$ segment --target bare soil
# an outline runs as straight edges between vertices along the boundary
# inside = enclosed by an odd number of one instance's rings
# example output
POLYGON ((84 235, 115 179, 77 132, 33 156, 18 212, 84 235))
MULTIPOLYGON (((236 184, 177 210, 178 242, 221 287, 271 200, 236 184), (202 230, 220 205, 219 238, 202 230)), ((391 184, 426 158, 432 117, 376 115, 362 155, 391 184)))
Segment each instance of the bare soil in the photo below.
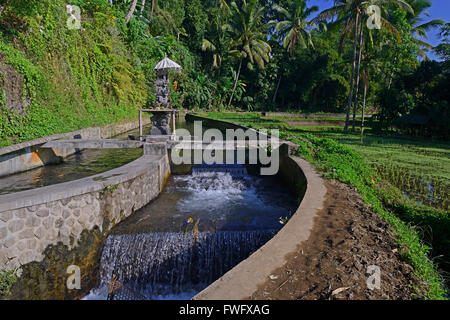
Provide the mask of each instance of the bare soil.
POLYGON ((283 267, 273 271, 269 279, 252 295, 251 299, 281 299, 285 300, 300 299, 331 299, 358 300, 375 299, 403 300, 417 298, 414 287, 422 287, 421 283, 413 274, 411 267, 401 259, 397 249, 394 245, 395 241, 389 225, 383 221, 366 207, 357 191, 353 188, 337 181, 324 181, 327 191, 324 207, 315 219, 314 225, 310 238, 298 246, 297 250, 287 256, 287 262, 283 267), (367 279, 372 275, 367 272, 370 265, 379 266, 381 273, 380 289, 368 289, 367 279))
POLYGON ((0 55, 0 88, 4 89, 5 93, 5 98, 6 106, 11 110, 19 114, 24 115, 26 112, 26 107, 30 104, 29 98, 23 95, 23 87, 24 81, 23 76, 18 73, 11 65, 5 63, 5 58, 0 55))

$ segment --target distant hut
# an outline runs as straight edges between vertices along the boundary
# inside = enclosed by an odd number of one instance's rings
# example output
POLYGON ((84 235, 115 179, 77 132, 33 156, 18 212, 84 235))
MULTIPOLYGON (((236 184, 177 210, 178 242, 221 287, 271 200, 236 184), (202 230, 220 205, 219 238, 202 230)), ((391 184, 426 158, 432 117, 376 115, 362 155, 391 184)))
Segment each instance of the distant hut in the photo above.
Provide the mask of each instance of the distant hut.
POLYGON ((430 117, 425 115, 420 115, 408 114, 410 115, 405 115, 397 119, 395 123, 398 128, 407 133, 411 135, 417 134, 421 135, 425 135, 426 131, 432 126, 432 121, 430 117))

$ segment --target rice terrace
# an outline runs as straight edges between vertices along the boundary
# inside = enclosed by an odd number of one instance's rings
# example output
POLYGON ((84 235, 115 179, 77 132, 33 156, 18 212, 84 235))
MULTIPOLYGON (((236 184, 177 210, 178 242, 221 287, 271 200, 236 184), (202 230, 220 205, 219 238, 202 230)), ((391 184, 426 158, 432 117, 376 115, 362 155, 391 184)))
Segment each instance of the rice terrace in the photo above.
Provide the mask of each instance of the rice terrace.
POLYGON ((450 280, 450 99, 449 28, 450 2, 437 0, 164 0, 3 0, 0 9, 0 304, 18 300, 142 300, 171 317, 276 316, 306 306, 305 300, 448 300, 450 280))

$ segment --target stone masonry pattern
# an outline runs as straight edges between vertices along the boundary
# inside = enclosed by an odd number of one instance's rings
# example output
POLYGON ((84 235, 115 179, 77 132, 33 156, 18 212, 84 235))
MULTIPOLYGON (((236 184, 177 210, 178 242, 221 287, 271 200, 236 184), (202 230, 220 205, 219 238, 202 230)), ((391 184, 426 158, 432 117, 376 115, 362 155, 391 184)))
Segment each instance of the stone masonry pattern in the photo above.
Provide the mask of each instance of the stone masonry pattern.
POLYGON ((83 230, 92 230, 95 226, 107 232, 113 226, 155 198, 160 193, 160 170, 159 165, 155 165, 143 174, 120 184, 102 190, 42 204, 9 211, 0 212, 0 268, 12 269, 33 261, 39 261, 43 259, 43 252, 48 245, 61 242, 71 248, 75 247, 83 230), (104 221, 110 222, 105 226, 104 221))

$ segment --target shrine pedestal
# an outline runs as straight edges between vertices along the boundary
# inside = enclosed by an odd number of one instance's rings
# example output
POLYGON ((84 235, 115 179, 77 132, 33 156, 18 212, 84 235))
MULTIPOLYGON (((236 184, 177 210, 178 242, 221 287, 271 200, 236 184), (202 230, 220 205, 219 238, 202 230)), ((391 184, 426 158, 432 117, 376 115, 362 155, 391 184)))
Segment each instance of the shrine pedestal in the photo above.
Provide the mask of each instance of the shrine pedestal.
POLYGON ((178 111, 174 109, 165 109, 161 110, 149 109, 139 109, 139 139, 142 140, 144 136, 148 135, 148 134, 144 135, 143 131, 142 120, 143 113, 150 113, 152 114, 150 119, 152 124, 152 127, 149 133, 150 135, 155 136, 172 136, 176 129, 175 124, 175 115, 178 111), (172 129, 171 126, 171 121, 172 123, 172 129))
POLYGON ((152 135, 171 135, 172 131, 170 126, 172 114, 174 112, 168 111, 164 112, 152 112, 151 123, 152 123, 152 127, 150 133, 152 135))

